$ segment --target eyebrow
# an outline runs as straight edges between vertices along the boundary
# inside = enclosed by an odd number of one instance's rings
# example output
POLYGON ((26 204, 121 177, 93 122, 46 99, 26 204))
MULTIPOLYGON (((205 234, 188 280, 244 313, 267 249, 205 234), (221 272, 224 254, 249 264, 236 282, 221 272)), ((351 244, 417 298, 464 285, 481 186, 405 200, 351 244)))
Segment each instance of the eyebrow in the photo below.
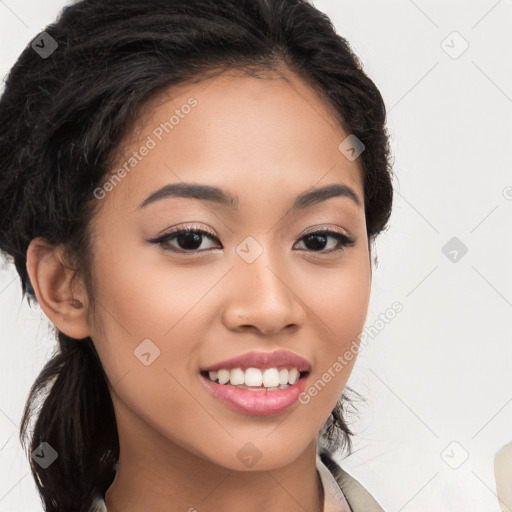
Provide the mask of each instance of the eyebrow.
MULTIPOLYGON (((136 209, 139 209, 164 198, 171 197, 176 197, 197 199, 210 201, 218 204, 226 208, 234 210, 238 209, 239 200, 237 196, 214 186, 182 182, 169 184, 150 194, 136 209)), ((303 192, 297 196, 291 208, 292 211, 298 211, 326 200, 335 197, 345 197, 350 199, 359 207, 361 203, 353 189, 343 184, 335 183, 323 187, 303 192)))

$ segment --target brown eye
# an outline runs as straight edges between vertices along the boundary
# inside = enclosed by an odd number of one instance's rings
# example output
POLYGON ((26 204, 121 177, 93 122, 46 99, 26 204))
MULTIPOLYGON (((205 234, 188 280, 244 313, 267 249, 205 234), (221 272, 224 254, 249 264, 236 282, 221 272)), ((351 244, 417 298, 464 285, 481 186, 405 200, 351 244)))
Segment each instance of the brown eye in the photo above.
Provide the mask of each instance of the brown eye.
POLYGON ((208 249, 198 250, 201 246, 205 237, 211 240, 218 240, 212 234, 202 229, 189 227, 178 229, 156 239, 148 240, 152 243, 158 244, 167 250, 178 252, 202 252, 208 249), (175 242, 178 247, 171 245, 171 242, 175 242))
POLYGON ((347 247, 354 245, 354 241, 345 234, 330 230, 320 230, 318 231, 309 233, 301 238, 309 251, 327 253, 343 250, 347 247), (329 250, 324 250, 328 243, 329 238, 335 239, 339 246, 329 250))

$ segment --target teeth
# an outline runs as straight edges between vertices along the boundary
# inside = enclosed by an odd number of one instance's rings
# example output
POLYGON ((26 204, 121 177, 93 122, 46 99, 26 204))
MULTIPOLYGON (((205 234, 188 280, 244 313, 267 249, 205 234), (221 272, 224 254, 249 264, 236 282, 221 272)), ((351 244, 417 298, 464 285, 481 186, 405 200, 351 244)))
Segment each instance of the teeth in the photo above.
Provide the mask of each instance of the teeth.
POLYGON ((294 383, 299 379, 300 375, 299 371, 295 368, 292 368, 289 372, 288 376, 288 380, 290 383, 294 383))
POLYGON ((237 368, 238 369, 233 369, 230 371, 230 375, 229 380, 231 385, 243 385, 245 382, 245 378, 244 373, 241 369, 237 368))
POLYGON ((261 370, 257 368, 248 368, 245 372, 245 385, 254 387, 258 387, 262 386, 263 379, 261 370))
POLYGON ((230 371, 225 369, 222 369, 218 371, 218 379, 220 384, 226 384, 228 381, 229 383, 230 375, 230 371))
POLYGON ((230 384, 234 386, 249 387, 259 387, 281 389, 293 384, 300 378, 300 372, 295 368, 286 369, 268 368, 262 371, 258 368, 251 368, 245 369, 245 373, 241 368, 231 369, 221 369, 217 371, 210 371, 208 375, 210 380, 217 381, 221 384, 230 384))
POLYGON ((264 370, 262 380, 264 388, 265 387, 276 387, 280 385, 279 378, 279 372, 277 368, 270 368, 268 369, 264 370))

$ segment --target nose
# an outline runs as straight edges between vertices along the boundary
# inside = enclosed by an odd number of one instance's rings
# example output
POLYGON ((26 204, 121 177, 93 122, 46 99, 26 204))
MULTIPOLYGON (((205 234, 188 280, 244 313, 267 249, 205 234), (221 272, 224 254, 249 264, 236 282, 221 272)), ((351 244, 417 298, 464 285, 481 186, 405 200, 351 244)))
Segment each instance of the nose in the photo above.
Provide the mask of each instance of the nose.
POLYGON ((297 329, 304 324, 306 314, 297 284, 286 270, 271 267, 268 259, 264 257, 265 251, 257 260, 250 264, 239 260, 231 274, 231 285, 228 291, 228 301, 223 313, 223 323, 231 330, 240 332, 253 330, 265 335, 275 335, 285 328, 289 330, 297 329))

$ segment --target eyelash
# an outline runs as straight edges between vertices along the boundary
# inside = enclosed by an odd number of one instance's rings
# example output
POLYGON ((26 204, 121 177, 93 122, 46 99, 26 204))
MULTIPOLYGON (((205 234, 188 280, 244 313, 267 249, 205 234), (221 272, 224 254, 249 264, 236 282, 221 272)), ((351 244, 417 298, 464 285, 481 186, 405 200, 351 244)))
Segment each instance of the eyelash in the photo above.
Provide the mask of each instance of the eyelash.
MULTIPOLYGON (((206 251, 174 249, 176 248, 169 248, 168 242, 180 235, 190 233, 195 233, 204 236, 213 240, 218 240, 214 234, 203 229, 193 226, 188 226, 184 227, 181 227, 162 236, 157 238, 148 240, 151 243, 157 244, 166 250, 182 254, 195 254, 206 251)), ((328 236, 336 239, 340 245, 338 248, 327 251, 322 250, 316 251, 306 249, 305 251, 320 254, 328 254, 337 253, 343 251, 348 247, 353 246, 355 242, 352 238, 342 233, 328 229, 319 229, 319 230, 308 232, 299 239, 298 241, 312 235, 328 235, 328 236)))

